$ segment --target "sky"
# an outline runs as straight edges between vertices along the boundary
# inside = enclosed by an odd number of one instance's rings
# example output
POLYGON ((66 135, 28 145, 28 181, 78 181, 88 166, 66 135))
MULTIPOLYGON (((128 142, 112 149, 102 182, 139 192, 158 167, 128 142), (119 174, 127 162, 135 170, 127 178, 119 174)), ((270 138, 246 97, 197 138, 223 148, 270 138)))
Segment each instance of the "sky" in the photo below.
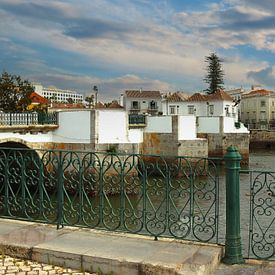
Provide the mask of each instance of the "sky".
POLYGON ((106 101, 116 99, 127 89, 159 90, 163 92, 180 91, 191 93, 205 90, 208 86, 203 80, 205 76, 207 64, 204 58, 212 53, 216 53, 221 59, 225 75, 224 79, 225 89, 230 89, 242 87, 248 88, 252 85, 258 84, 267 89, 275 90, 275 9, 274 0, 189 0, 21 0, 0 0, 0 70, 19 75, 33 82, 40 82, 43 86, 75 90, 86 95, 92 92, 92 87, 96 85, 99 89, 99 100, 106 101))

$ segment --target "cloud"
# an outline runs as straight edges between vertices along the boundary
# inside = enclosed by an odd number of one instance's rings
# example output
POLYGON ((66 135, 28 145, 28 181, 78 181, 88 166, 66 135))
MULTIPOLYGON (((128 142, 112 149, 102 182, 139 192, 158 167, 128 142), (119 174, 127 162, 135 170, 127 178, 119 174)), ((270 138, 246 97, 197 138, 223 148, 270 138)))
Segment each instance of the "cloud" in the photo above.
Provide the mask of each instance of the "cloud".
POLYGON ((214 47, 229 48, 241 45, 251 45, 258 49, 267 49, 273 51, 274 47, 275 23, 275 18, 274 14, 268 10, 259 9, 255 6, 245 5, 245 1, 239 1, 228 7, 223 9, 215 7, 206 11, 200 12, 180 12, 174 15, 174 20, 175 24, 180 30, 185 31, 189 30, 197 36, 199 43, 206 43, 214 47), (273 44, 269 42, 273 40, 273 44))
POLYGON ((254 83, 259 84, 266 85, 269 87, 274 89, 275 83, 275 67, 273 66, 269 66, 261 70, 255 71, 251 71, 247 74, 250 79, 254 81, 254 83))
POLYGON ((118 98, 121 93, 128 89, 138 89, 151 90, 170 91, 176 89, 172 85, 163 81, 155 79, 143 78, 136 75, 126 75, 119 77, 106 79, 102 79, 95 77, 81 76, 77 75, 61 74, 57 74, 47 73, 49 74, 37 75, 32 75, 26 76, 30 81, 35 82, 41 83, 44 87, 52 86, 57 87, 63 89, 71 89, 84 94, 87 95, 92 91, 92 87, 96 84, 99 88, 99 99, 103 101, 110 101, 115 98, 118 98))
POLYGON ((71 0, 41 1, 27 0, 2 0, 0 4, 0 37, 4 42, 0 44, 1 52, 5 54, 0 57, 1 63, 7 66, 30 76, 36 76, 47 84, 80 90, 84 92, 89 90, 93 81, 99 83, 106 92, 106 97, 118 93, 118 90, 131 87, 136 88, 142 86, 155 87, 164 87, 168 85, 175 88, 186 87, 190 90, 201 89, 205 86, 202 80, 205 73, 204 68, 204 57, 214 51, 224 54, 229 49, 235 53, 228 56, 229 62, 225 63, 226 73, 226 81, 240 83, 248 80, 248 74, 251 70, 260 71, 268 65, 255 56, 247 58, 245 54, 238 54, 238 47, 251 45, 253 49, 275 51, 275 36, 274 13, 266 0, 262 2, 264 7, 260 8, 256 0, 249 1, 224 0, 214 5, 201 5, 200 11, 195 11, 195 7, 186 11, 176 11, 169 1, 127 0, 114 1, 102 0, 71 0))
POLYGON ((70 25, 64 32, 65 35, 71 36, 77 38, 116 38, 121 39, 123 34, 126 33, 130 33, 131 29, 130 27, 114 22, 110 21, 106 21, 99 19, 79 19, 77 20, 73 20, 70 24, 70 25))

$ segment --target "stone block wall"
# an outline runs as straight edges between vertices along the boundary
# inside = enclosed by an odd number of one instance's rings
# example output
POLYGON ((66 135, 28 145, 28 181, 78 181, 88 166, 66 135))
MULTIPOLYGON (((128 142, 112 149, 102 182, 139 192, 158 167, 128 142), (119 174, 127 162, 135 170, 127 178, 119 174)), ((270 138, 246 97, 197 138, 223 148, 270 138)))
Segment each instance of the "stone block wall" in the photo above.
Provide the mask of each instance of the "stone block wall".
POLYGON ((227 148, 231 145, 236 146, 242 156, 242 163, 244 164, 248 164, 249 160, 249 134, 234 133, 230 133, 226 134, 225 133, 221 134, 199 134, 200 138, 201 137, 207 138, 208 142, 208 153, 210 157, 221 157, 225 155, 227 148))
POLYGON ((250 133, 250 148, 275 148, 275 131, 267 130, 251 130, 250 133))
POLYGON ((199 139, 195 140, 183 140, 179 141, 178 151, 178 155, 180 156, 197 157, 208 157, 208 143, 207 139, 199 139))

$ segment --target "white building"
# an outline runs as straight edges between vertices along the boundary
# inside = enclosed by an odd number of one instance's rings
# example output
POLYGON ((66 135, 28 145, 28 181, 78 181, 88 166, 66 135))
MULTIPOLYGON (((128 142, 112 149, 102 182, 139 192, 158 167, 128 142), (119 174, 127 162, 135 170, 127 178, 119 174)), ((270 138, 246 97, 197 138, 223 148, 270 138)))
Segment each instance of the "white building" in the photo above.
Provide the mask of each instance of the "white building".
POLYGON ((242 96, 241 105, 241 121, 249 126, 250 129, 275 129, 275 92, 262 89, 257 90, 253 90, 247 93, 242 96))
POLYGON ((205 117, 203 116, 211 117, 215 117, 213 116, 220 117, 220 116, 227 117, 233 117, 235 121, 238 121, 238 114, 236 104, 231 96, 230 96, 222 90, 218 90, 218 91, 212 94, 207 95, 198 93, 196 93, 184 101, 185 106, 183 115, 194 115, 198 117, 205 117))
POLYGON ((81 94, 76 93, 75 91, 58 89, 56 88, 46 88, 39 84, 34 84, 35 90, 35 92, 47 99, 51 101, 51 102, 68 103, 68 101, 71 101, 73 103, 79 103, 83 102, 83 95, 81 94))
POLYGON ((146 114, 157 115, 161 113, 162 113, 162 102, 161 104, 162 99, 161 95, 159 91, 152 91, 132 90, 126 90, 123 96, 123 106, 125 110, 132 114, 146 114))
POLYGON ((176 92, 174 93, 165 95, 163 98, 162 102, 162 106, 163 114, 166 115, 182 115, 185 113, 184 108, 186 107, 184 102, 190 97, 186 94, 181 92, 176 92))

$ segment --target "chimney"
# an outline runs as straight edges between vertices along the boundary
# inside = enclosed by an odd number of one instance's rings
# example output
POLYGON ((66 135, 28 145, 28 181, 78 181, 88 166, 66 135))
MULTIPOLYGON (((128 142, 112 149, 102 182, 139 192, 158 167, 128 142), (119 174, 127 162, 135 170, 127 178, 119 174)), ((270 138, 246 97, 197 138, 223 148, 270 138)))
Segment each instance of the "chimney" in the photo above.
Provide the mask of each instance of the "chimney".
POLYGON ((124 106, 124 96, 123 92, 120 96, 120 104, 123 108, 124 106))

